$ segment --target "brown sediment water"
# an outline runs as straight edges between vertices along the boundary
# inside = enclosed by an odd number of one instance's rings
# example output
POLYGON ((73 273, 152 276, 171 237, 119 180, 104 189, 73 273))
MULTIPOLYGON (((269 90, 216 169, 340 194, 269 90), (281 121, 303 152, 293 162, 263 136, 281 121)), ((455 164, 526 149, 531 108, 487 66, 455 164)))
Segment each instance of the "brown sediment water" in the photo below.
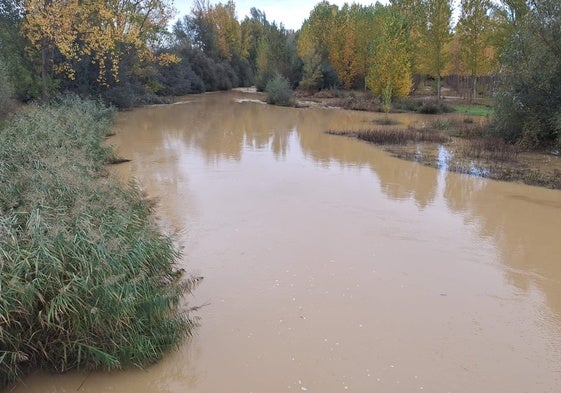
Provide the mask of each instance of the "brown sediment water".
MULTIPOLYGON (((268 106, 254 102, 254 95, 231 91, 190 97, 175 105, 147 107, 119 114, 112 141, 121 156, 133 160, 117 167, 123 179, 134 178, 157 202, 162 224, 175 234, 184 248, 184 268, 206 277, 189 300, 191 305, 208 304, 199 311, 202 323, 195 337, 148 369, 108 373, 72 373, 57 377, 38 372, 18 384, 12 392, 227 393, 328 392, 561 392, 561 192, 449 173, 393 158, 373 145, 323 133, 328 130, 371 128, 373 118, 382 115, 327 109, 297 109, 268 106)), ((391 115, 405 125, 424 121, 422 116, 391 115)))

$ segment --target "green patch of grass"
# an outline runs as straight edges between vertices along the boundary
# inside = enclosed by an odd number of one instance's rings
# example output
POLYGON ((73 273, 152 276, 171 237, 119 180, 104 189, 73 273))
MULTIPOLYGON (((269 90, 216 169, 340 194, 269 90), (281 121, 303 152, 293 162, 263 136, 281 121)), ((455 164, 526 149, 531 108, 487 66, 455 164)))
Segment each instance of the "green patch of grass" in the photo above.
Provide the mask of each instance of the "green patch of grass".
POLYGON ((486 106, 474 105, 457 104, 453 104, 449 105, 457 112, 462 113, 469 115, 476 116, 491 116, 495 111, 491 108, 486 106))
POLYGON ((179 304, 181 296, 198 281, 182 277, 182 272, 174 267, 179 254, 171 239, 160 232, 153 216, 153 205, 136 186, 125 186, 106 173, 103 165, 113 158, 111 150, 102 145, 102 138, 108 130, 113 112, 94 102, 68 98, 52 105, 31 108, 13 119, 0 134, 0 317, 0 389, 36 369, 60 372, 76 369, 115 369, 130 365, 143 365, 157 360, 192 332, 196 322, 179 304))

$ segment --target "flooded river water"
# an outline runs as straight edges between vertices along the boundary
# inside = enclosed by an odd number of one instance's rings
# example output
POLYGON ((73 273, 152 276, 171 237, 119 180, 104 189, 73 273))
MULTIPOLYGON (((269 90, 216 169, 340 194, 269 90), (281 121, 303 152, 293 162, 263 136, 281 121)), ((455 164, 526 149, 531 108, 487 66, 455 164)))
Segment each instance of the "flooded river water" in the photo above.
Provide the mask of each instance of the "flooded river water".
MULTIPOLYGON (((119 167, 121 177, 135 178, 151 197, 157 198, 162 225, 175 233, 184 250, 185 269, 206 277, 189 301, 193 306, 206 305, 198 312, 202 322, 196 336, 156 365, 145 370, 53 376, 37 373, 18 385, 13 392, 164 393, 391 392, 561 392, 561 192, 449 173, 393 158, 376 147, 350 138, 323 134, 328 130, 370 128, 375 114, 326 109, 295 109, 274 107, 252 102, 253 95, 231 92, 188 97, 180 104, 142 108, 119 114, 112 142, 122 156, 133 160, 119 167)), ((421 117, 394 116, 404 123, 424 121, 421 117)))

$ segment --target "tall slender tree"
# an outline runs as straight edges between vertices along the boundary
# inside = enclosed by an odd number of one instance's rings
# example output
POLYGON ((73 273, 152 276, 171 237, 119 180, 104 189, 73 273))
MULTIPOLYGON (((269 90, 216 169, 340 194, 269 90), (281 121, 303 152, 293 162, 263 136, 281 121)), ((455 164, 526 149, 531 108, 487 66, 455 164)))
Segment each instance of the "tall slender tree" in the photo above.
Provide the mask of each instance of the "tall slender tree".
POLYGON ((413 74, 421 74, 422 70, 421 69, 425 53, 422 45, 423 35, 426 30, 427 16, 426 4, 427 0, 390 0, 391 6, 398 11, 405 20, 408 38, 408 52, 410 53, 412 70, 413 74))
POLYGON ((422 35, 420 40, 422 49, 423 48, 420 68, 427 74, 435 78, 437 82, 437 99, 441 100, 441 79, 446 68, 450 60, 450 55, 448 51, 448 47, 452 37, 451 28, 452 0, 426 0, 426 24, 422 30, 422 35))
POLYGON ((478 77, 488 72, 492 63, 494 53, 491 49, 489 43, 490 34, 492 25, 490 16, 492 5, 491 0, 461 0, 461 8, 460 17, 456 29, 462 47, 463 61, 472 79, 472 99, 477 98, 477 83, 478 77))
POLYGON ((396 12, 391 8, 388 8, 381 19, 381 26, 380 32, 375 41, 368 74, 366 81, 368 88, 378 96, 389 96, 392 100, 409 95, 412 85, 412 77, 410 57, 408 50, 408 40, 406 22, 400 14, 396 12))

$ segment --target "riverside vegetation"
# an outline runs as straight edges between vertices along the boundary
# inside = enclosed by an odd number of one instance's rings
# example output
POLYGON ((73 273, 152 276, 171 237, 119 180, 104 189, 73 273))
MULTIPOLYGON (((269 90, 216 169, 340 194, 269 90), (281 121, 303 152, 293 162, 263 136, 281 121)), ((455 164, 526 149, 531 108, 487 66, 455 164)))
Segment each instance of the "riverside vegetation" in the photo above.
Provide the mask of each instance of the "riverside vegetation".
POLYGON ((97 103, 70 97, 58 100, 54 104, 28 107, 0 130, 0 324, 0 389, 36 369, 60 372, 78 369, 116 369, 129 365, 141 366, 159 359, 165 351, 176 346, 184 338, 192 334, 197 321, 180 302, 183 294, 194 286, 199 279, 185 277, 174 265, 180 255, 171 238, 160 231, 153 217, 153 205, 136 186, 122 184, 106 172, 105 165, 116 160, 113 151, 101 143, 109 128, 113 111, 97 103))
POLYGON ((446 117, 438 117, 424 123, 422 127, 410 126, 404 129, 398 127, 374 127, 370 129, 358 131, 346 130, 328 130, 328 134, 352 137, 381 146, 387 151, 396 157, 421 163, 428 166, 443 168, 448 170, 497 180, 517 182, 561 190, 561 160, 547 152, 540 153, 523 149, 522 146, 508 143, 504 139, 489 134, 487 122, 475 117, 466 117, 462 120, 446 117))

